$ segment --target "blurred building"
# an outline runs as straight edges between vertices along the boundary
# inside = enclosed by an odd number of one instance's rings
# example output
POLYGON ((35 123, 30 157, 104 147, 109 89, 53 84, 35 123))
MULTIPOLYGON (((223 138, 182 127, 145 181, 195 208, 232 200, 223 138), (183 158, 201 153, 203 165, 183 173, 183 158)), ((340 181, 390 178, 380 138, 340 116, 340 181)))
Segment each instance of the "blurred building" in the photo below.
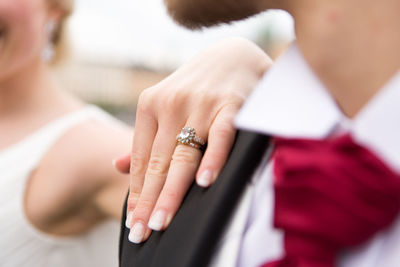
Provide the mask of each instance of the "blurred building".
POLYGON ((63 88, 71 92, 88 102, 111 108, 113 107, 132 108, 136 105, 140 92, 146 88, 150 87, 165 78, 169 73, 144 68, 137 66, 125 66, 109 64, 102 64, 91 62, 71 62, 57 69, 56 73, 57 77, 63 88))

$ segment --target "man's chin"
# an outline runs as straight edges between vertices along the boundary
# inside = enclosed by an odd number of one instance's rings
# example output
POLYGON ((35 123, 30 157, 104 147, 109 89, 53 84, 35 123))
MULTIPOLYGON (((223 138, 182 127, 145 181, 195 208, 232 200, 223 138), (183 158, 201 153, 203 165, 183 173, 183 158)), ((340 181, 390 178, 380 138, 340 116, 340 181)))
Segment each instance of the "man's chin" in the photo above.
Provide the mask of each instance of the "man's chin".
POLYGON ((260 12, 253 6, 247 3, 251 2, 231 0, 164 0, 170 15, 176 22, 190 29, 200 29, 204 27, 209 27, 244 19, 260 12))

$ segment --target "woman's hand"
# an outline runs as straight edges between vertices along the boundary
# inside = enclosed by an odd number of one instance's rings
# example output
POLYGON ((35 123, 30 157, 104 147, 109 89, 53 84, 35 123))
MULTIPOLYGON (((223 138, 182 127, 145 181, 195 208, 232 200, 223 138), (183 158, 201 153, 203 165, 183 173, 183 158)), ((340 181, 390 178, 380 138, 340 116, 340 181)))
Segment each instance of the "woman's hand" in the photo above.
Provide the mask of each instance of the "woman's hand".
POLYGON ((131 155, 114 161, 116 166, 122 172, 130 172, 131 178, 127 212, 127 227, 132 227, 129 238, 133 243, 139 243, 147 239, 152 230, 163 230, 168 226, 179 207, 195 176, 199 186, 207 187, 214 182, 226 161, 234 140, 236 130, 233 125, 233 119, 247 97, 272 62, 268 56, 251 42, 236 37, 221 42, 206 50, 158 84, 143 91, 139 99, 137 111, 136 124, 131 155), (204 153, 199 149, 184 145, 177 145, 176 136, 186 126, 193 127, 196 131, 196 135, 207 141, 207 148, 204 153))

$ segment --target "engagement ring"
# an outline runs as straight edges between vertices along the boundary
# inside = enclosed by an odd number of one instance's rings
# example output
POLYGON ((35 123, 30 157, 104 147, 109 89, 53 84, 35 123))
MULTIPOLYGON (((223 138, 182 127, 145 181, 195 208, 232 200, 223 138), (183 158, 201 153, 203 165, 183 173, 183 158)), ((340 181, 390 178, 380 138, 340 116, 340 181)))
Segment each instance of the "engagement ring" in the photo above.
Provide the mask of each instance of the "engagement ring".
POLYGON ((200 137, 196 135, 195 129, 190 127, 184 127, 177 136, 176 139, 178 144, 187 145, 197 149, 202 150, 205 144, 205 143, 200 137))

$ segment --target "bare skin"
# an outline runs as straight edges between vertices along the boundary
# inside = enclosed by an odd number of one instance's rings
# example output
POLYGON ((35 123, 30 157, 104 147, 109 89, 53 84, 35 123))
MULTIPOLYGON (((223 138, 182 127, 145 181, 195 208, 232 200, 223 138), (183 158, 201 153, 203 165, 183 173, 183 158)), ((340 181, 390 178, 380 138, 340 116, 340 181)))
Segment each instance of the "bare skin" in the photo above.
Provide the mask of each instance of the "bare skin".
POLYGON ((398 12, 400 8, 400 2, 391 0, 379 1, 337 1, 323 4, 317 1, 306 0, 291 9, 296 22, 296 30, 299 46, 310 65, 326 86, 347 116, 354 117, 362 108, 400 68, 400 57, 398 50, 400 43, 400 34, 398 30, 400 23, 398 12))
POLYGON ((145 241, 153 229, 158 231, 167 228, 195 177, 199 186, 208 187, 215 181, 227 158, 234 139, 236 130, 233 125, 233 119, 245 100, 272 62, 262 50, 247 40, 236 38, 232 38, 218 43, 202 52, 166 79, 153 87, 145 90, 142 94, 138 103, 136 128, 131 157, 116 163, 122 171, 128 171, 130 166, 131 181, 127 209, 127 218, 126 226, 131 228, 130 240, 136 244, 145 241), (195 127, 197 135, 209 142, 203 156, 199 150, 189 146, 181 145, 176 146, 176 134, 185 126, 195 127))
POLYGON ((41 230, 54 235, 75 235, 85 232, 103 220, 110 218, 118 220, 121 216, 121 209, 128 184, 128 178, 118 173, 112 167, 111 160, 120 154, 130 142, 131 132, 124 128, 118 129, 92 121, 76 127, 67 132, 44 157, 39 167, 33 174, 28 184, 25 197, 26 213, 32 224, 41 230), (117 139, 114 143, 109 141, 110 136, 117 139), (92 153, 95 151, 101 151, 101 153, 92 153))
POLYGON ((233 18, 226 10, 245 5, 244 10, 253 10, 253 14, 259 13, 272 8, 285 10, 293 15, 295 22, 297 41, 301 50, 309 64, 322 81, 348 117, 354 117, 400 67, 400 56, 398 52, 400 41, 400 34, 398 30, 400 23, 398 12, 400 5, 399 1, 393 0, 375 1, 369 0, 365 1, 359 0, 345 1, 347 0, 331 1, 309 0, 244 0, 238 1, 230 0, 210 1, 205 4, 202 0, 164 0, 170 13, 176 20, 189 28, 207 26, 218 23, 242 19, 249 16, 248 12, 236 13, 240 11, 235 10, 233 18), (213 18, 208 17, 208 10, 213 10, 217 15, 213 18))
MULTIPOLYGON (((129 179, 126 174, 119 174, 111 164, 112 160, 126 153, 132 142, 132 130, 125 126, 119 126, 88 120, 70 129, 51 147, 30 177, 25 189, 25 212, 30 222, 37 228, 43 232, 57 236, 76 235, 86 232, 97 224, 109 218, 120 220, 123 202, 129 187, 129 179)), ((145 140, 150 149, 155 141, 151 136, 154 130, 173 131, 172 140, 166 143, 164 138, 156 139, 171 147, 171 154, 175 147, 175 137, 177 132, 191 115, 206 123, 201 131, 208 132, 212 120, 218 121, 217 125, 226 127, 226 138, 210 147, 223 148, 219 152, 219 161, 210 165, 216 172, 223 165, 235 133, 231 123, 231 119, 263 72, 270 64, 269 58, 257 48, 240 39, 220 46, 225 52, 222 57, 219 50, 206 51, 194 61, 158 85, 146 90, 146 97, 142 97, 137 123, 142 127, 140 140, 145 140), (161 122, 161 116, 151 117, 153 123, 149 129, 145 119, 155 114, 167 115, 162 117, 171 120, 161 122), (200 98, 205 106, 196 105, 194 109, 186 108, 182 103, 196 103, 200 98), (235 76, 241 76, 245 84, 228 82, 235 76), (242 53, 237 53, 232 44, 248 48, 242 53), (255 65, 254 70, 248 70, 247 64, 255 65), (212 76, 208 75, 210 67, 215 69, 212 76), (217 112, 225 107, 232 107, 224 112, 217 112), (242 62, 237 66, 231 62, 242 62), (224 57, 230 59, 224 64, 224 57), (156 107, 151 103, 160 103, 156 107), (143 106, 143 101, 150 103, 143 106)), ((82 109, 85 104, 60 90, 51 78, 48 64, 41 59, 41 51, 48 41, 43 30, 47 21, 59 19, 62 11, 45 0, 0 0, 0 150, 6 150, 47 124, 64 115, 82 109)), ((158 180, 146 179, 145 173, 138 174, 133 182, 138 185, 142 212, 139 218, 147 221, 160 194, 166 177, 158 172, 157 161, 138 157, 137 166, 142 163, 144 172, 148 163, 154 167, 150 171, 154 176, 163 178, 158 180), (151 199, 151 207, 145 205, 147 199, 151 199), (144 183, 147 189, 140 190, 144 183)), ((181 176, 173 175, 175 186, 169 186, 169 190, 163 190, 164 197, 171 196, 171 190, 180 190, 180 195, 167 201, 162 201, 163 207, 171 210, 171 217, 177 209, 199 165, 186 161, 174 169, 181 171, 181 176)), ((153 149, 164 157, 163 164, 168 167, 172 156, 153 149)), ((200 161, 201 152, 189 150, 186 155, 197 157, 200 161)), ((210 140, 215 139, 221 131, 210 132, 210 140)), ((144 151, 139 143, 138 148, 133 151, 139 155, 144 151)), ((181 151, 187 151, 188 147, 180 147, 181 151)))
MULTIPOLYGON (((56 235, 65 235, 82 233, 105 218, 120 218, 120 209, 128 182, 127 178, 113 170, 111 160, 125 150, 130 143, 131 130, 127 128, 112 128, 96 123, 76 126, 63 136, 52 148, 29 179, 25 194, 25 213, 33 225, 44 232, 56 235), (104 149, 104 153, 97 154, 98 159, 88 160, 93 157, 94 151, 83 147, 100 149, 104 149), (92 133, 109 132, 108 138, 96 135, 92 133), (69 212, 74 207, 82 207, 73 212, 69 212), (109 195, 118 188, 118 194, 109 195), (115 207, 110 208, 111 203, 115 203, 115 207)), ((43 24, 50 19, 57 19, 60 15, 59 10, 49 10, 44 0, 18 0, 14 1, 0 1, 0 130, 0 150, 9 148, 56 118, 82 108, 84 104, 58 89, 51 79, 48 65, 40 57, 43 44, 47 41, 43 33, 43 24)))
MULTIPOLYGON (((63 135, 48 152, 30 178, 26 187, 25 198, 25 211, 28 218, 34 226, 44 232, 55 235, 75 235, 85 232, 101 221, 107 218, 119 219, 121 215, 121 209, 129 182, 127 176, 116 172, 111 163, 114 158, 126 151, 126 147, 130 145, 132 132, 128 127, 118 127, 106 125, 95 121, 89 121, 84 124, 76 126, 63 135), (93 153, 93 151, 102 151, 102 153, 93 153)), ((31 79, 17 79, 15 83, 10 80, 6 84, 13 84, 12 88, 3 86, 0 91, 1 105, 0 128, 2 132, 0 139, 0 149, 6 149, 48 123, 61 116, 82 108, 85 104, 57 89, 53 83, 45 66, 31 71, 35 73, 31 79), (25 88, 36 88, 31 90, 25 88)))

